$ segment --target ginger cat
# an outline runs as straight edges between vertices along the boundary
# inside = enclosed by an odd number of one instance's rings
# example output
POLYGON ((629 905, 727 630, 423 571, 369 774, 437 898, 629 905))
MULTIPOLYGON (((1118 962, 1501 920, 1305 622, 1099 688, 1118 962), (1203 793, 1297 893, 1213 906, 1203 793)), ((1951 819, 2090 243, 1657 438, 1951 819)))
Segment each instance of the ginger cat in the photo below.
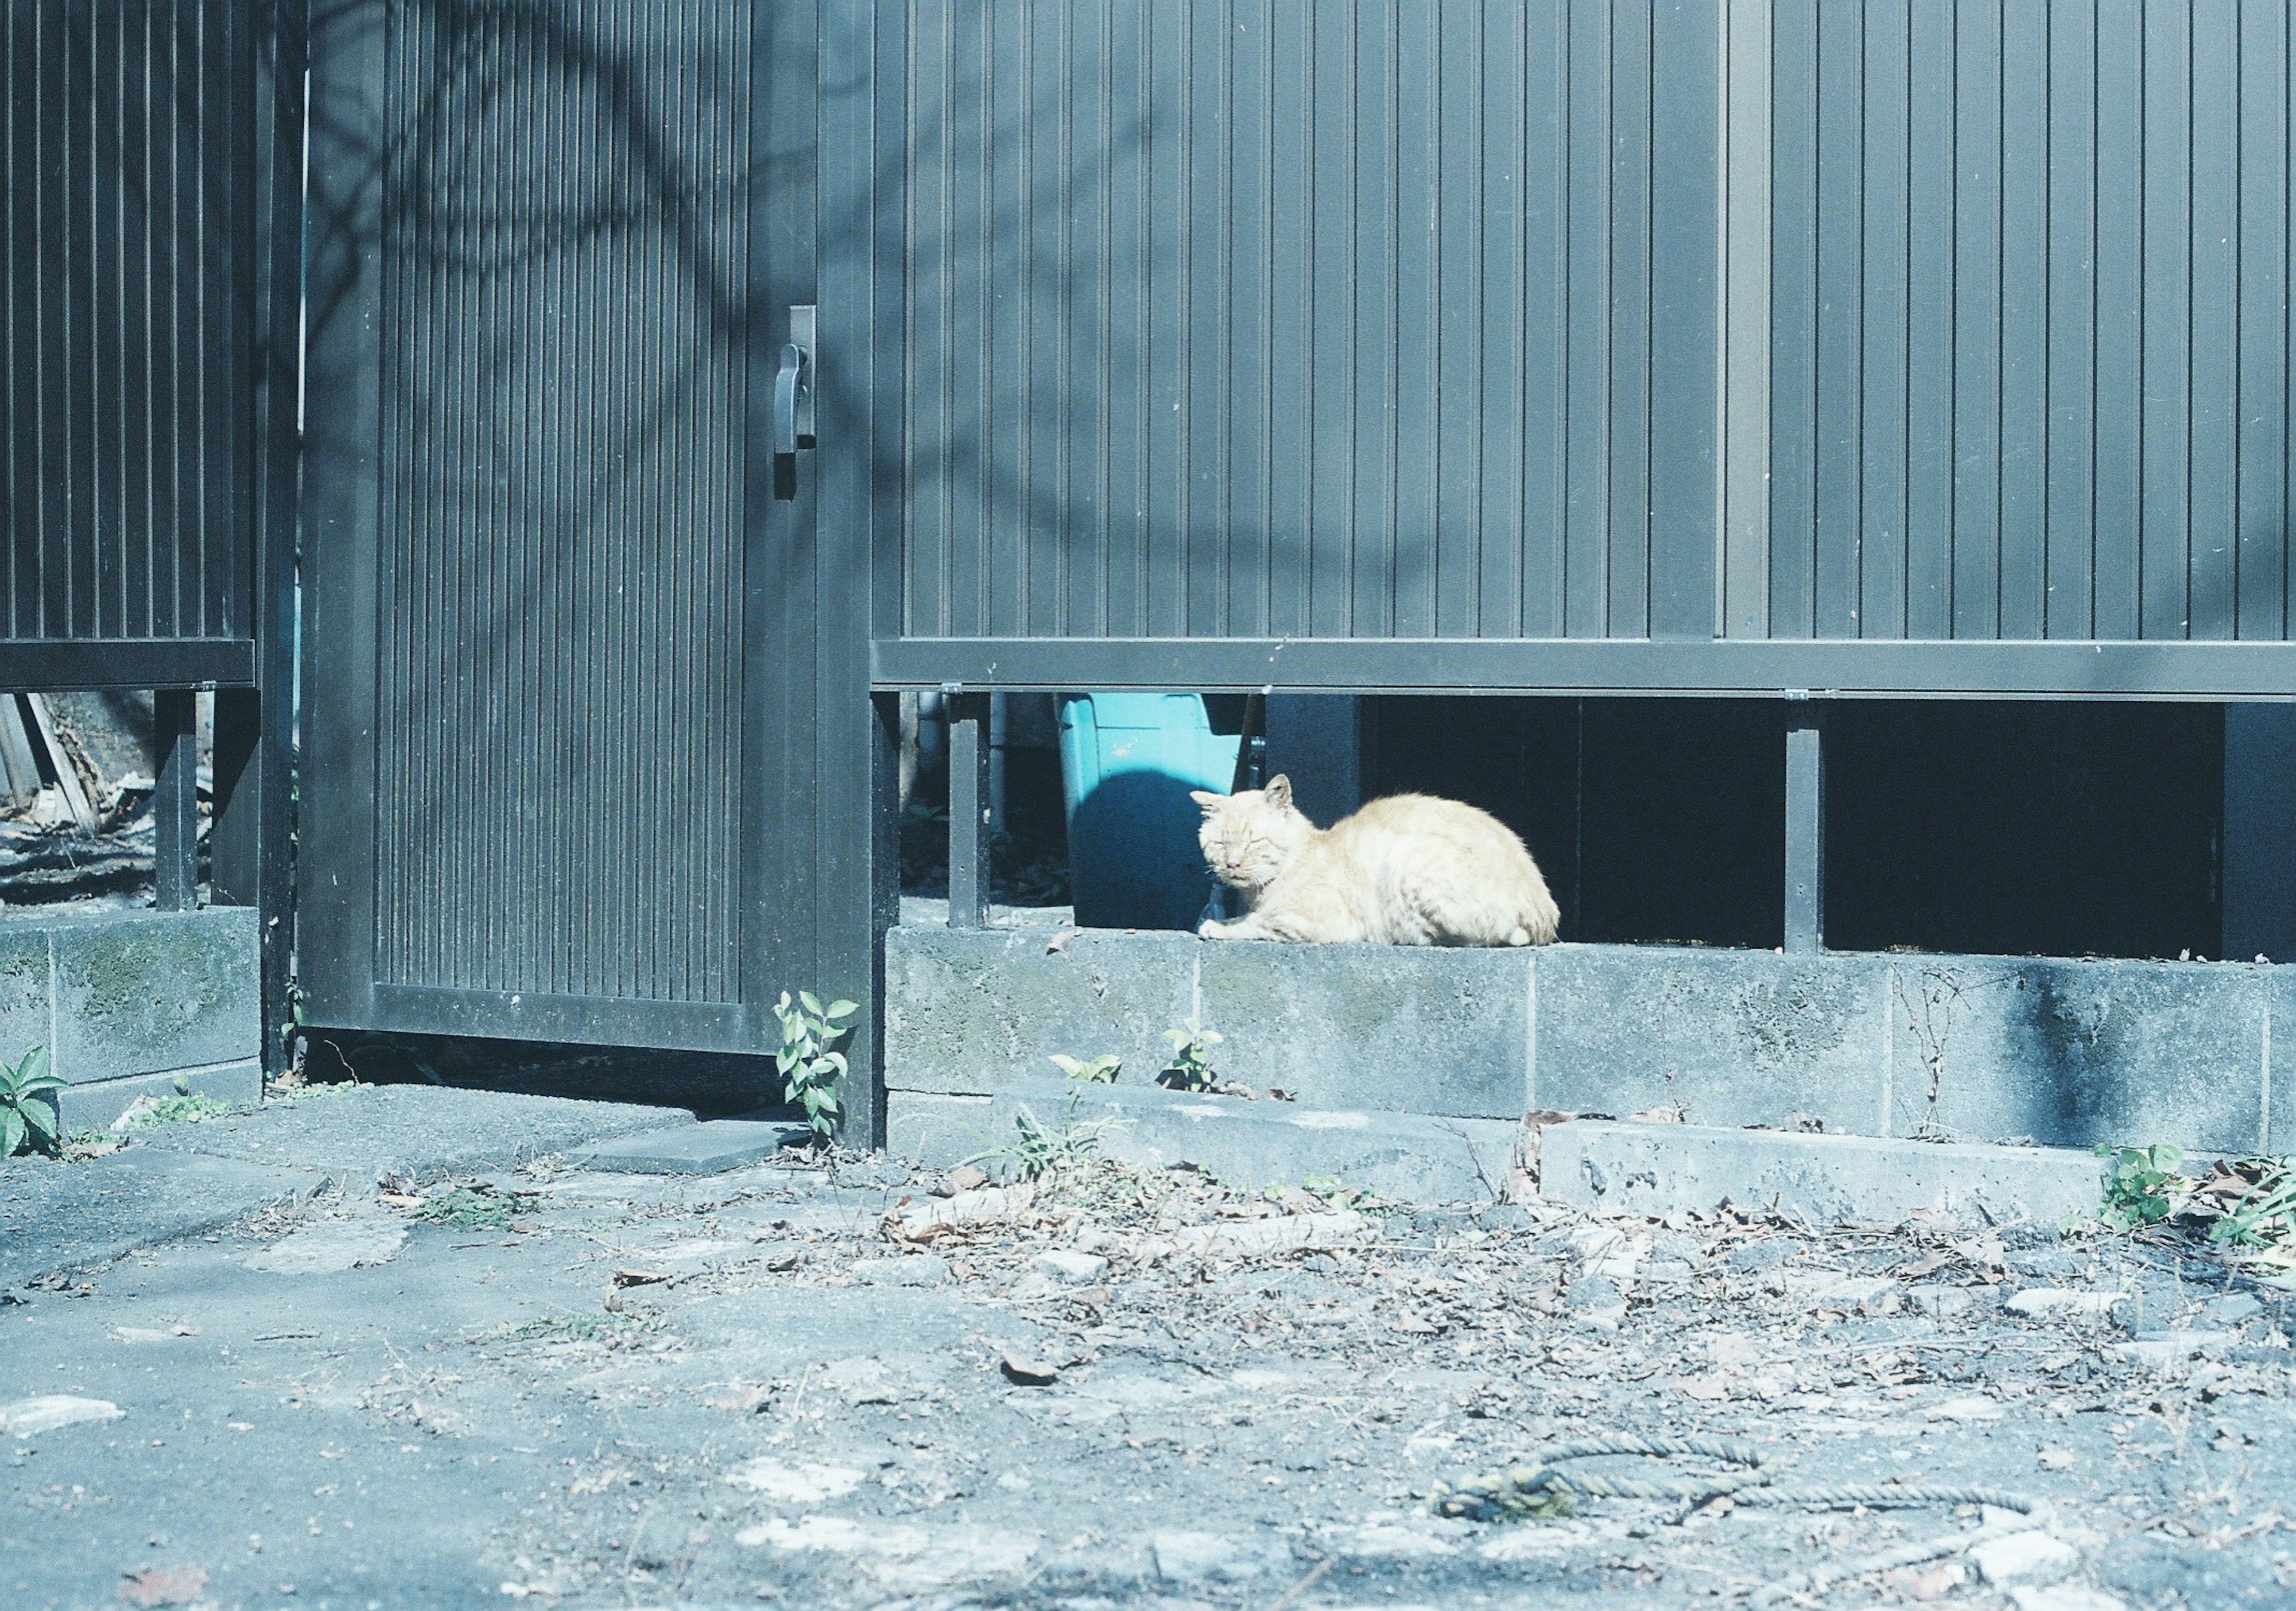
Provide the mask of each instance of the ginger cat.
POLYGON ((1325 831, 1294 807, 1288 778, 1278 774, 1264 789, 1226 796, 1192 790, 1204 814, 1199 839, 1216 878, 1251 896, 1252 911, 1236 922, 1204 921, 1198 931, 1203 937, 1296 942, 1514 946, 1549 943, 1556 936, 1560 912, 1523 842, 1495 817, 1466 804, 1424 796, 1402 795, 1374 801, 1325 831))

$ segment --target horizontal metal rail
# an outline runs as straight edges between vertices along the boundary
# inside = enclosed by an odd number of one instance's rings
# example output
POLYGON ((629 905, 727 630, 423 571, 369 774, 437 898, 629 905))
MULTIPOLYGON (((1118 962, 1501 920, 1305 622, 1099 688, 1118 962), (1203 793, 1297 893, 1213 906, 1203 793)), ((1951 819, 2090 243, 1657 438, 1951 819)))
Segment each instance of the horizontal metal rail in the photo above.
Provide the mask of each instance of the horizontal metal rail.
POLYGON ((156 639, 152 640, 82 640, 0 642, 0 690, 31 691, 80 690, 253 687, 256 682, 256 645, 247 639, 156 639))
POLYGON ((1860 696, 2226 700, 2296 699, 2296 644, 2275 642, 2128 642, 1320 639, 879 639, 873 646, 873 683, 880 690, 958 688, 986 691, 1156 688, 1247 691, 1775 696, 1795 691, 1860 696))

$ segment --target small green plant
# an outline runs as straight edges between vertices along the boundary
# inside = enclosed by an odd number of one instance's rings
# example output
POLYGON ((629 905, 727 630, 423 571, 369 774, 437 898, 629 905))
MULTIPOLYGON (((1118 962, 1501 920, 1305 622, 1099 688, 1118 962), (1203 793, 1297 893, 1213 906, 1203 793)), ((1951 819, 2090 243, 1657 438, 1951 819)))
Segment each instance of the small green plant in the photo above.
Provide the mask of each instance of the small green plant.
POLYGON ((492 1334, 491 1339, 504 1342, 578 1343, 585 1342, 611 1344, 634 1341, 636 1335, 660 1330, 664 1322, 658 1314, 561 1313, 511 1327, 492 1334))
POLYGON ((2244 1159, 2239 1167, 2243 1173, 2253 1173, 2255 1180, 2210 1226, 2210 1239, 2239 1248, 2296 1247, 2296 1157, 2244 1159))
POLYGON ((1032 1182, 1068 1172, 1087 1162, 1098 1153, 1103 1136, 1124 1121, 1114 1116, 1086 1121, 1077 1119, 1076 1111, 1081 1092, 1070 1095, 1058 1129, 1041 1121, 1025 1103, 1018 1107, 1014 1116, 1015 1139, 967 1160, 967 1164, 998 1163, 1008 1178, 1032 1182))
POLYGON ((1122 1065, 1120 1058, 1111 1053, 1083 1060, 1065 1054, 1053 1054, 1050 1059, 1070 1080, 1082 1084, 1113 1084, 1122 1065))
POLYGON ((1189 1018, 1184 1027, 1166 1030, 1163 1037, 1174 1046, 1174 1054, 1158 1077, 1158 1083, 1169 1088, 1196 1092, 1214 1090, 1219 1082, 1210 1063, 1209 1047, 1221 1043, 1225 1038, 1216 1031, 1204 1029, 1196 1018, 1189 1018))
POLYGON ((140 1097, 115 1121, 114 1131, 130 1131, 153 1124, 173 1123, 198 1123, 231 1114, 234 1110, 231 1105, 208 1095, 190 1092, 186 1081, 176 1079, 173 1093, 165 1097, 140 1097))
POLYGON ((776 1055, 776 1067, 785 1080, 785 1100, 801 1104, 817 1143, 826 1145, 833 1137, 840 1112, 836 1086, 849 1068, 845 1056, 833 1049, 855 1026, 840 1021, 858 1012, 857 1003, 840 999, 825 1007, 812 993, 800 990, 793 1005, 790 994, 783 991, 775 1010, 783 1030, 783 1044, 776 1055))
POLYGON ((229 1104, 204 1094, 183 1092, 159 1100, 144 1114, 144 1123, 197 1122, 228 1115, 233 1109, 229 1104))
POLYGON ((1371 1193, 1347 1184, 1337 1176, 1301 1175, 1297 1187, 1274 1183, 1263 1189, 1263 1196, 1269 1200, 1282 1202, 1295 1193, 1302 1194, 1334 1209, 1357 1207, 1376 1200, 1371 1193))
POLYGON ((49 1059, 46 1048, 35 1046, 13 1065, 0 1060, 0 1157, 11 1157, 28 1147, 53 1155, 58 1149, 58 1134, 53 1093, 62 1089, 63 1081, 47 1073, 49 1059))
POLYGON ((2181 1149, 2169 1143, 2115 1149, 2101 1144, 2095 1150, 2104 1161, 2101 1222, 2111 1230, 2124 1232, 2165 1222, 2173 1209, 2169 1189, 2180 1183, 2175 1169, 2184 1157, 2181 1149))
POLYGON ((458 1230, 507 1229, 511 1222, 513 1206, 499 1197, 466 1187, 457 1187, 427 1198, 410 1213, 412 1218, 458 1230))

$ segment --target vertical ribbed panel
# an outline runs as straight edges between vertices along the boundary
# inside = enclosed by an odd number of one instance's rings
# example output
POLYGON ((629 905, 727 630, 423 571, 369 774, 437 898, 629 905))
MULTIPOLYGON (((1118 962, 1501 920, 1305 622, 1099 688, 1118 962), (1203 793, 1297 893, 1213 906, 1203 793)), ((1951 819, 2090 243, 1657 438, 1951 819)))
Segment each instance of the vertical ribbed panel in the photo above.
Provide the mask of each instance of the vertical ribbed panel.
POLYGON ((1653 555, 1702 626, 1710 617, 1713 399, 1711 295, 1718 19, 1711 0, 1660 5, 1607 0, 908 0, 907 56, 880 119, 906 198, 904 633, 911 636, 1641 635, 1653 628, 1653 555), (1653 121, 1672 119, 1670 143, 1654 162, 1653 121))
POLYGON ((0 325, 0 518, 6 534, 0 582, 0 640, 243 639, 250 634, 253 421, 251 372, 257 33, 250 0, 8 0, 0 26, 0 172, 7 213, 0 325))
POLYGON ((2291 37, 2288 0, 1777 0, 1774 30, 1772 633, 1784 637, 2282 639, 2289 633, 2291 37))
POLYGON ((748 271, 751 8, 731 0, 575 0, 547 7, 397 2, 390 9, 385 114, 392 142, 384 179, 377 760, 377 978, 389 983, 678 1002, 735 1000, 746 364, 741 322, 748 271))

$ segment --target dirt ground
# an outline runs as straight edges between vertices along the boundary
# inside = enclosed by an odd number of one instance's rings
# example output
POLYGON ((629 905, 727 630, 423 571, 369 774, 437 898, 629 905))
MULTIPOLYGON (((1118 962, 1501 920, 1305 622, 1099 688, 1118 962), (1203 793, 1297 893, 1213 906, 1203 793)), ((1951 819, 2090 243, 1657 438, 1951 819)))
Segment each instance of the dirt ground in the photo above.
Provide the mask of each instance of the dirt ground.
MULTIPOLYGON (((1609 1222, 1536 1204, 1403 1211, 1332 1191, 1246 1199, 1194 1175, 1087 1165, 1026 1193, 969 1188, 878 1162, 783 1162, 700 1181, 533 1169, 441 1188, 339 1195, 28 1292, 0 1306, 0 1421, 8 1419, 0 1599, 12 1607, 804 1606, 1181 1607, 1914 1605, 2095 1611, 2104 1607, 2296 1606, 2296 1444, 2288 1292, 2253 1285, 2192 1246, 1931 1223, 1824 1235, 1758 1217, 1609 1222), (1779 1488, 1984 1491, 2034 1508, 1714 1501, 1548 1498, 1546 1519, 1478 1521, 1435 1514, 1440 1488, 1537 1459, 1562 1439, 1718 1437, 1749 1445, 1779 1488)), ((1742 1469, 1710 1458, 1572 1460, 1566 1474, 1679 1479, 1742 1469)))

